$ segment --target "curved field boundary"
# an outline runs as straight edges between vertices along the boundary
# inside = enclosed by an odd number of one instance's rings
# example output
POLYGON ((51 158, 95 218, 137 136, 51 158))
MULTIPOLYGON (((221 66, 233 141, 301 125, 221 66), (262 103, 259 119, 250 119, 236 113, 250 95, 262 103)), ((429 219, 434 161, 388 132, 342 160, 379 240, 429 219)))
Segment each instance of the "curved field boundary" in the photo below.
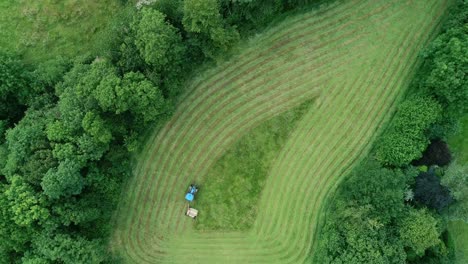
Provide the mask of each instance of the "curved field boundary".
POLYGON ((413 1, 409 0, 355 0, 329 6, 293 17, 251 41, 242 53, 193 81, 189 91, 181 102, 174 116, 163 129, 149 138, 147 147, 141 154, 117 213, 118 222, 110 249, 128 263, 304 263, 313 249, 320 222, 323 218, 323 208, 329 196, 346 173, 368 151, 375 133, 390 114, 398 97, 402 94, 417 60, 417 54, 438 24, 450 0, 413 1), (313 97, 316 102, 303 118, 274 162, 260 200, 258 216, 253 228, 247 232, 202 232, 194 230, 191 219, 184 216, 184 191, 187 184, 202 177, 219 157, 235 142, 252 128, 264 121, 313 97))

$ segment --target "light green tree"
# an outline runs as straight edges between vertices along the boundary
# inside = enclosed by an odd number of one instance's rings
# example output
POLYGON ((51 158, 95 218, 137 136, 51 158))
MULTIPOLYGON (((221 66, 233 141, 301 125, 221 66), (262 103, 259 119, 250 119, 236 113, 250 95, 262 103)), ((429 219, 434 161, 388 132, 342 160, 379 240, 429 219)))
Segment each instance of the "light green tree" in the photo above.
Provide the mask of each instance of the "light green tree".
POLYGON ((439 237, 440 237, 440 232, 438 228, 438 220, 433 217, 427 210, 423 209, 410 209, 406 217, 403 218, 401 222, 399 231, 401 239, 405 245, 413 249, 416 254, 420 256, 424 255, 425 251, 431 247, 442 244, 442 242, 439 237))
POLYGON ((168 22, 167 22, 164 14, 156 10, 148 8, 143 8, 141 11, 141 16, 130 26, 135 33, 135 44, 145 62, 153 67, 158 72, 169 69, 175 70, 182 62, 185 50, 184 46, 182 44, 182 39, 177 29, 168 22))
POLYGON ((448 215, 450 219, 455 220, 460 220, 468 222, 468 165, 462 165, 456 162, 451 163, 442 177, 441 183, 449 188, 450 191, 456 202, 448 208, 448 215))

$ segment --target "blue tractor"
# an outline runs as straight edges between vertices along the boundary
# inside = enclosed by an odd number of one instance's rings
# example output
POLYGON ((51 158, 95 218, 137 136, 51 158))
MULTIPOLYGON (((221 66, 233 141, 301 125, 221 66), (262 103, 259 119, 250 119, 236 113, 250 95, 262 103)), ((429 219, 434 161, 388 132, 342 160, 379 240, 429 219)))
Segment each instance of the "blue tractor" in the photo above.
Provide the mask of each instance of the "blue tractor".
POLYGON ((188 191, 185 196, 185 198, 188 202, 192 202, 194 199, 196 192, 197 194, 198 189, 196 185, 192 184, 191 184, 188 189, 188 191))

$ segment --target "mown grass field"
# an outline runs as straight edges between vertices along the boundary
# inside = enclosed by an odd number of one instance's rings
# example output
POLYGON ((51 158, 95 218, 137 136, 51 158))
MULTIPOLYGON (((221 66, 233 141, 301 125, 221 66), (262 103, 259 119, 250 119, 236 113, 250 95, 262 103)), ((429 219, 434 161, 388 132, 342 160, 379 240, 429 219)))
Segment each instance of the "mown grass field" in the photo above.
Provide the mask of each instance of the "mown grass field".
POLYGON ((379 130, 388 119, 408 84, 417 63, 418 52, 438 26, 449 0, 412 1, 408 0, 356 0, 339 2, 291 17, 248 42, 235 57, 191 81, 189 90, 171 120, 148 140, 146 149, 139 155, 132 179, 125 190, 116 218, 116 229, 111 245, 112 251, 126 263, 303 263, 310 261, 326 203, 340 181, 360 158, 365 156, 379 130), (298 122, 269 166, 264 186, 259 198, 256 217, 251 228, 246 231, 196 230, 192 219, 185 216, 184 192, 190 182, 203 182, 218 160, 226 153, 245 135, 265 122, 310 99, 315 101, 298 122))
POLYGON ((0 0, 0 47, 24 53, 27 60, 38 62, 54 58, 59 55, 72 57, 86 52, 95 51, 102 41, 102 32, 106 28, 123 6, 122 1, 116 0, 89 1, 85 0, 38 0, 34 1, 20 0, 0 0))

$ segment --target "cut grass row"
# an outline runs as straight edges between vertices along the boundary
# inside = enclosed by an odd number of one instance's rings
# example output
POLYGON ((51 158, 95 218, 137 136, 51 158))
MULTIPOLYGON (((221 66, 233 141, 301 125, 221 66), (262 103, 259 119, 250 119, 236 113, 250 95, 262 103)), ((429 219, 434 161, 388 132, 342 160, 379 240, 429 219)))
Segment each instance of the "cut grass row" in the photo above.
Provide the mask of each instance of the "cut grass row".
MULTIPOLYGON (((252 75, 238 75, 240 88, 232 88, 236 81, 223 85, 220 81, 229 79, 220 71, 211 78, 218 81, 207 87, 199 86, 186 98, 172 122, 154 140, 153 151, 148 147, 148 158, 139 164, 135 171, 137 182, 131 183, 130 204, 121 206, 123 221, 117 236, 123 244, 121 250, 129 262, 161 263, 165 261, 178 263, 186 258, 207 263, 217 263, 221 261, 264 263, 268 262, 299 263, 305 259, 314 232, 307 230, 318 222, 313 213, 318 213, 326 192, 339 180, 339 171, 354 160, 369 144, 369 140, 387 113, 403 86, 401 79, 408 74, 398 61, 409 62, 410 68, 420 43, 406 39, 406 35, 415 34, 425 26, 431 32, 431 21, 440 17, 426 9, 405 10, 385 16, 385 7, 397 5, 396 2, 380 1, 374 2, 360 1, 354 10, 364 11, 364 16, 354 17, 347 21, 348 27, 336 27, 337 23, 330 25, 338 31, 320 29, 327 32, 323 37, 328 39, 314 38, 315 34, 302 32, 301 37, 291 43, 299 44, 289 50, 299 55, 323 52, 329 60, 322 63, 319 55, 310 63, 301 65, 293 71, 297 76, 285 82, 276 88, 270 86, 277 74, 272 74, 270 81, 260 85, 254 81, 269 71, 252 75), (195 233, 188 218, 183 218, 182 193, 190 179, 190 174, 203 175, 223 152, 250 128, 256 124, 300 102, 302 98, 282 97, 281 94, 310 92, 312 86, 321 90, 320 101, 291 137, 290 144, 286 146, 276 163, 278 170, 272 170, 261 203, 273 210, 268 211, 261 207, 256 225, 250 232, 221 234, 215 232, 195 233), (355 35, 353 30, 364 28, 372 16, 370 11, 380 12, 380 16, 391 18, 383 25, 397 24, 394 30, 408 33, 381 45, 379 37, 367 34, 355 35), (310 51, 303 44, 320 42, 328 44, 310 51), (391 81, 393 85, 378 87, 382 83, 391 81), (423 11, 417 19, 413 16, 416 11, 423 11), (406 44, 406 49, 397 50, 400 44, 406 44), (392 62, 387 61, 385 57, 390 57, 392 62), (278 98, 271 104, 271 98, 278 98)), ((274 54, 266 63, 267 69, 283 72, 287 54, 274 54)), ((433 10, 443 10, 442 6, 431 1, 433 10)), ((415 39, 425 40, 423 36, 416 35, 415 39)), ((239 60, 237 65, 250 65, 239 60)), ((403 6, 396 10, 409 7, 403 6)))

